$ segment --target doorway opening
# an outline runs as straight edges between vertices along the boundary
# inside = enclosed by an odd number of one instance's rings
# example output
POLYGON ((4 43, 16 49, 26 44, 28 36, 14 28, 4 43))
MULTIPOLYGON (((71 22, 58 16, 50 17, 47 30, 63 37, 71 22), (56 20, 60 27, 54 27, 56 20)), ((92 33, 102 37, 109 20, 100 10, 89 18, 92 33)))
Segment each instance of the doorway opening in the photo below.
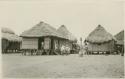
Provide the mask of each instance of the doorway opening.
POLYGON ((44 38, 39 38, 38 41, 38 49, 41 50, 39 49, 44 49, 44 38))

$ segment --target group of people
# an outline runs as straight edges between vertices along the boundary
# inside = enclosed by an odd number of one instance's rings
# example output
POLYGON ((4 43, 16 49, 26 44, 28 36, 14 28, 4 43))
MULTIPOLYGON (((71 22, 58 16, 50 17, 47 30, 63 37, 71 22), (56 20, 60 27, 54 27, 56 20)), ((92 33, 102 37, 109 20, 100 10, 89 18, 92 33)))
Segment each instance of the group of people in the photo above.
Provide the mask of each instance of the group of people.
MULTIPOLYGON (((69 55, 70 53, 70 48, 71 47, 62 45, 61 48, 61 55, 69 55)), ((82 46, 81 44, 79 52, 79 56, 81 57, 85 54, 87 53, 87 45, 82 46)))
POLYGON ((71 47, 62 45, 61 48, 61 55, 69 55, 70 53, 70 48, 71 47))
POLYGON ((79 54, 80 57, 83 57, 84 54, 87 54, 87 48, 88 50, 87 45, 86 43, 83 47, 81 44, 79 54))

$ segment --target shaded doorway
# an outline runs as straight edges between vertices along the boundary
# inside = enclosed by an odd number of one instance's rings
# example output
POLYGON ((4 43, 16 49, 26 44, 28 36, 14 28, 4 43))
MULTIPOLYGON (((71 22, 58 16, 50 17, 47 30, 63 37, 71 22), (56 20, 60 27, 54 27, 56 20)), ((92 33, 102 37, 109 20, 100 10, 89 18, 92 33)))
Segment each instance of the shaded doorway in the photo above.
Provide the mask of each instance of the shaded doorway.
POLYGON ((52 50, 55 49, 54 44, 54 39, 51 39, 51 48, 52 50))
POLYGON ((39 49, 44 49, 44 38, 39 38, 38 41, 38 49, 41 50, 39 49))

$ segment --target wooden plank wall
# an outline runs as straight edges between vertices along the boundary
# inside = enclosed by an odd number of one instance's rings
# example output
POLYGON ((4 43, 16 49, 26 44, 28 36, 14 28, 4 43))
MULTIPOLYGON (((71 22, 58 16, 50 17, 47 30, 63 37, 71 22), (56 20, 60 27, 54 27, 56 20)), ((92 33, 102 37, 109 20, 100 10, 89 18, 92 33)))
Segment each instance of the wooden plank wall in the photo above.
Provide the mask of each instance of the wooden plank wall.
POLYGON ((20 48, 25 49, 38 49, 38 38, 22 38, 22 46, 21 44, 22 47, 20 48))

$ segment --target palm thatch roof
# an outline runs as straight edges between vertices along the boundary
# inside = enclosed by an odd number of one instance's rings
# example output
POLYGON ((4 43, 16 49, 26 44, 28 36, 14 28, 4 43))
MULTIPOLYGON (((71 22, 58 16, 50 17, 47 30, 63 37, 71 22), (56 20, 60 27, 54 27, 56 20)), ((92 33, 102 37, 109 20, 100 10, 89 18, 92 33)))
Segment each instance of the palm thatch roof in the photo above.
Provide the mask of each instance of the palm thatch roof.
POLYGON ((65 25, 61 25, 57 30, 59 34, 60 33, 62 36, 63 37, 71 41, 73 41, 77 40, 75 36, 70 32, 68 30, 65 25))
POLYGON ((117 40, 117 44, 124 45, 124 30, 121 31, 114 36, 117 40))
POLYGON ((2 39, 5 39, 9 41, 17 42, 21 42, 21 37, 20 37, 14 33, 11 29, 7 28, 2 27, 4 28, 1 29, 2 33, 2 39))
POLYGON ((77 38, 71 33, 69 33, 69 40, 73 41, 77 41, 77 38))
POLYGON ((15 34, 13 30, 12 32, 12 30, 8 28, 2 27, 1 32, 2 30, 2 34, 3 33, 15 34))
POLYGON ((124 40, 124 30, 121 31, 115 35, 115 38, 118 40, 124 40))
POLYGON ((100 25, 99 25, 94 29, 96 30, 92 31, 86 39, 86 41, 90 42, 91 43, 103 43, 108 42, 112 40, 117 40, 109 33, 100 25))
POLYGON ((50 36, 58 37, 63 38, 61 36, 57 31, 57 30, 48 24, 43 22, 41 22, 39 23, 30 29, 23 32, 20 36, 23 37, 37 37, 50 36))

